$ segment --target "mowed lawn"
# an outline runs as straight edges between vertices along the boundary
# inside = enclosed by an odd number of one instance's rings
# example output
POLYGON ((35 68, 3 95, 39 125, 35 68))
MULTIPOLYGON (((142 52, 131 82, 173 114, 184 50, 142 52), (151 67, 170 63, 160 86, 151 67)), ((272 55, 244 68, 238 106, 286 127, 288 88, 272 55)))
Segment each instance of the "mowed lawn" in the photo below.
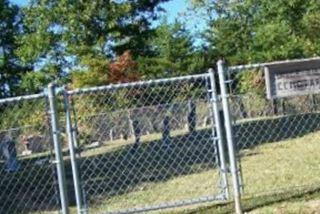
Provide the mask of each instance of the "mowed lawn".
MULTIPOLYGON (((248 213, 258 214, 263 213, 267 214, 276 213, 282 214, 287 213, 320 213, 320 133, 316 132, 297 138, 263 145, 247 150, 241 152, 241 160, 244 184, 243 206, 243 210, 248 213)), ((193 209, 180 211, 172 211, 167 213, 233 213, 233 203, 227 203, 220 205, 211 205, 193 209)))
MULTIPOLYGON (((296 138, 272 143, 268 143, 249 149, 240 152, 244 186, 243 205, 244 211, 250 213, 319 213, 320 205, 320 132, 315 132, 296 138)), ((108 211, 113 211, 145 205, 154 205, 168 201, 173 201, 196 198, 202 196, 209 196, 217 193, 217 189, 218 173, 216 169, 199 172, 200 173, 189 174, 171 178, 165 181, 144 183, 133 190, 125 194, 115 196, 105 200, 97 206, 91 203, 90 210, 91 213, 102 213, 108 211)), ((153 212, 154 213, 233 213, 233 204, 229 202, 225 203, 211 203, 189 206, 185 208, 178 208, 153 212)), ((71 208, 72 213, 75 213, 75 209, 71 208)))
MULTIPOLYGON (((261 145, 251 149, 245 150, 240 152, 243 177, 244 189, 244 210, 253 213, 307 213, 318 210, 317 198, 320 194, 317 194, 320 187, 320 133, 316 132, 298 138, 261 145)), ((104 206, 92 209, 92 212, 98 212, 98 210, 114 210, 137 206, 143 204, 155 204, 167 201, 193 198, 214 193, 213 188, 218 175, 217 170, 213 169, 204 172, 178 177, 165 182, 157 183, 150 183, 146 184, 139 189, 124 195, 118 196, 105 201, 104 206)), ((175 210, 161 211, 161 213, 187 213, 191 212, 216 213, 233 213, 233 204, 225 203, 227 204, 213 205, 208 208, 198 208, 194 206, 175 210)))

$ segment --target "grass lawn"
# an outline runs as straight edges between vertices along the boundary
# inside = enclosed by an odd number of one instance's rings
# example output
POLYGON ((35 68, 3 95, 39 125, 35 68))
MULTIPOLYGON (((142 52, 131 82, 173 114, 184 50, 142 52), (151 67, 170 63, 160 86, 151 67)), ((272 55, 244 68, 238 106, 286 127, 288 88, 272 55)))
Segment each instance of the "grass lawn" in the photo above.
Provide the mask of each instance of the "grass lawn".
MULTIPOLYGON (((243 175, 244 190, 243 201, 243 208, 245 212, 252 213, 317 213, 320 207, 320 132, 314 132, 295 138, 272 143, 268 143, 241 151, 240 155, 243 175)), ((191 199, 203 196, 211 196, 217 193, 218 171, 214 168, 208 167, 206 170, 196 171, 192 173, 171 177, 168 179, 152 182, 144 182, 127 191, 122 194, 115 195, 106 199, 102 199, 98 205, 91 204, 90 209, 91 213, 95 213, 120 210, 137 206, 154 205, 168 201, 175 201, 185 199, 191 199)), ((220 204, 203 204, 200 206, 190 206, 186 208, 167 210, 158 213, 233 213, 233 204, 228 202, 220 204)), ((75 212, 73 207, 71 213, 75 212)))
MULTIPOLYGON (((244 186, 243 207, 244 211, 250 213, 317 213, 320 208, 320 133, 316 132, 297 138, 261 145, 248 150, 241 151, 241 155, 244 186)), ((202 196, 209 196, 214 194, 214 188, 217 184, 218 174, 216 169, 209 169, 209 170, 197 173, 172 178, 162 182, 144 183, 128 193, 112 197, 103 201, 100 206, 91 206, 90 212, 95 213, 102 211, 113 211, 137 206, 155 204, 173 200, 190 199, 202 196)), ((167 210, 154 213, 233 213, 233 203, 223 203, 221 204, 202 204, 202 206, 190 206, 186 208, 167 210)))
MULTIPOLYGON (((244 185, 243 208, 245 212, 258 214, 263 213, 320 213, 320 137, 320 133, 313 133, 297 138, 263 145, 241 152, 244 185)), ((173 212, 170 213, 233 213, 233 204, 226 204, 209 206, 202 208, 173 212)))
MULTIPOLYGON (((242 208, 244 213, 257 214, 290 214, 303 213, 308 214, 312 213, 314 214, 319 213, 320 207, 320 188, 308 188, 298 191, 293 191, 280 194, 274 194, 261 196, 253 198, 247 198, 242 200, 242 208)), ((164 213, 171 214, 203 214, 210 213, 221 214, 234 213, 233 203, 224 203, 226 204, 210 205, 177 211, 170 211, 164 213)))
POLYGON ((256 209, 248 213, 255 214, 272 214, 276 213, 277 214, 292 213, 309 214, 314 213, 312 214, 320 213, 320 199, 312 199, 308 200, 302 199, 299 201, 292 201, 279 203, 268 206, 265 206, 259 209, 256 209))

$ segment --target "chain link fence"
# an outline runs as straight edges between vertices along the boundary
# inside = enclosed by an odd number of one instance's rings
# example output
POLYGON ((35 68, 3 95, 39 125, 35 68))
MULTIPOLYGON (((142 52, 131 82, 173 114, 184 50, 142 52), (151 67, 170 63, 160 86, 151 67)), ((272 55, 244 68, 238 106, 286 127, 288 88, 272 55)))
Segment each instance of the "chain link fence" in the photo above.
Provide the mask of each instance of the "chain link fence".
POLYGON ((236 212, 241 213, 240 194, 245 198, 261 195, 268 197, 280 196, 287 198, 299 193, 305 193, 319 189, 320 165, 318 141, 320 137, 320 95, 308 95, 270 100, 266 98, 263 66, 251 66, 223 68, 223 64, 220 60, 218 68, 221 96, 217 96, 215 75, 211 72, 204 74, 166 79, 128 83, 72 90, 50 86, 48 92, 41 94, 0 100, 0 213, 38 213, 60 211, 67 214, 70 207, 76 207, 77 213, 137 213, 196 204, 204 202, 234 200, 236 205, 236 212), (235 192, 230 194, 229 189, 235 192))
POLYGON ((221 135, 221 126, 217 109, 218 101, 212 73, 191 76, 121 84, 73 90, 68 90, 50 85, 44 93, 0 100, 0 213, 45 213, 60 212, 67 214, 70 208, 78 213, 132 213, 152 211, 213 201, 218 202, 229 200, 227 167, 221 135))
POLYGON ((69 91, 67 100, 75 127, 77 135, 74 141, 77 153, 77 160, 79 171, 79 190, 82 194, 81 202, 82 210, 89 209, 90 213, 106 212, 117 213, 143 212, 165 208, 169 208, 202 202, 226 199, 227 189, 226 183, 222 179, 219 162, 218 141, 215 132, 212 112, 213 108, 211 100, 210 83, 209 74, 143 82, 130 83, 69 91))
POLYGON ((47 97, 43 94, 0 100, 0 197, 0 213, 4 214, 27 213, 39 213, 42 211, 59 210, 60 208, 58 185, 55 168, 51 129, 50 124, 49 107, 47 97))
POLYGON ((232 120, 233 132, 239 161, 242 171, 243 197, 245 198, 260 195, 274 197, 277 195, 285 198, 293 195, 313 191, 319 188, 320 176, 320 160, 319 156, 320 150, 318 143, 320 139, 320 95, 309 95, 290 97, 278 99, 267 99, 266 95, 264 71, 264 66, 249 66, 225 68, 225 74, 229 81, 226 83, 228 91, 228 99, 232 120))

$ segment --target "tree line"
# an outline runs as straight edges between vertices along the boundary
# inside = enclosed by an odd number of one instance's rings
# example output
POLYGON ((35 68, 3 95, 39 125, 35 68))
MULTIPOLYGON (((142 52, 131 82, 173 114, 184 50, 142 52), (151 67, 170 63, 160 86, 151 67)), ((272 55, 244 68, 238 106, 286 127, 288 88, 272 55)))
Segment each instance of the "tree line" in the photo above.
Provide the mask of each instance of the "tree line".
MULTIPOLYGON (((163 4, 170 0, 136 0, 110 1, 106 0, 86 1, 48 0, 32 0, 25 6, 18 6, 11 3, 7 0, 0 0, 0 98, 38 92, 50 82, 54 81, 60 84, 67 84, 75 88, 89 86, 174 76, 204 72, 206 68, 211 67, 218 58, 223 58, 230 64, 238 64, 307 57, 319 55, 320 49, 320 6, 317 0, 288 0, 278 1, 256 0, 188 0, 188 11, 180 20, 169 24, 165 19, 163 4), (203 43, 195 46, 195 36, 185 27, 193 16, 205 20, 205 27, 199 34, 203 43), (160 23, 155 27, 154 22, 160 23)), ((259 76, 246 75, 239 78, 243 83, 239 91, 253 90, 259 76)))

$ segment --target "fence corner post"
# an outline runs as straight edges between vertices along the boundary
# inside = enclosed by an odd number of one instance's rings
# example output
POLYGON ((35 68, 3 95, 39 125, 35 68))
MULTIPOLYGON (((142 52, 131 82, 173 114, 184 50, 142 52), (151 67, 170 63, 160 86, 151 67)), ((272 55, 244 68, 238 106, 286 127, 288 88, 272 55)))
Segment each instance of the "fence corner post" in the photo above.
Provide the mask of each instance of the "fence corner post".
POLYGON ((229 153, 230 171, 231 171, 232 179, 234 194, 235 210, 237 214, 242 214, 241 203, 240 186, 239 184, 238 173, 235 150, 234 145, 233 132, 232 128, 230 111, 229 107, 228 96, 226 86, 225 74, 224 65, 224 61, 220 60, 217 63, 217 64, 221 93, 223 112, 225 121, 224 125, 225 125, 227 141, 229 153))
POLYGON ((55 161, 57 169, 57 174, 58 178, 59 188, 61 207, 62 214, 69 214, 69 208, 68 199, 66 189, 66 181, 65 170, 64 166, 62 150, 59 137, 60 137, 60 132, 58 122, 58 116, 56 104, 56 89, 55 91, 56 86, 52 83, 48 85, 48 97, 50 109, 51 128, 52 128, 53 141, 55 154, 55 161))

